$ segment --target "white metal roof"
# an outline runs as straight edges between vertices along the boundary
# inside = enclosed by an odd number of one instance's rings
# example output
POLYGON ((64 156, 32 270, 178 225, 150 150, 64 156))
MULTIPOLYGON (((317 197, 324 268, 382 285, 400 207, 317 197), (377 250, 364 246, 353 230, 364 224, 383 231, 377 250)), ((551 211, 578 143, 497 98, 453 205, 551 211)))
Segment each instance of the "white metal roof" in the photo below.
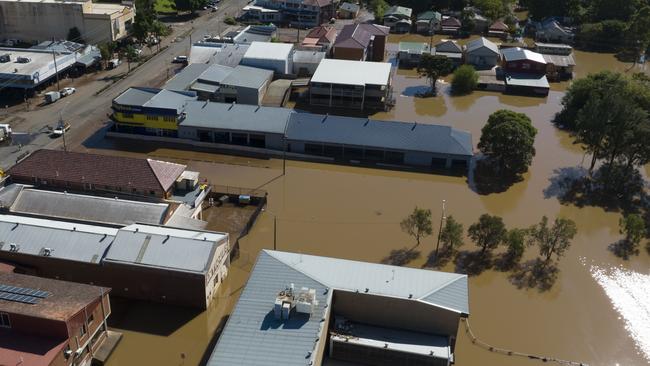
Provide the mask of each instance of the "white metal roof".
POLYGON ((288 60, 293 49, 293 44, 269 42, 261 42, 253 41, 244 55, 244 59, 259 59, 282 60, 288 60))
POLYGON ((217 242, 225 238, 227 238, 228 234, 219 232, 198 231, 178 229, 174 228, 159 226, 137 224, 133 224, 120 229, 126 231, 139 232, 158 235, 169 235, 175 237, 193 239, 197 240, 217 242))
POLYGON ((323 59, 320 63, 310 82, 341 84, 344 85, 388 85, 391 72, 391 64, 382 62, 357 61, 333 59, 323 59))
POLYGON ((14 215, 8 215, 0 214, 0 222, 4 222, 15 223, 59 229, 97 234, 116 235, 118 230, 119 229, 100 226, 75 223, 71 222, 53 220, 14 215))
POLYGON ((506 62, 513 61, 529 60, 537 63, 546 64, 546 60, 542 54, 518 47, 514 47, 510 48, 506 48, 501 51, 503 57, 506 62))

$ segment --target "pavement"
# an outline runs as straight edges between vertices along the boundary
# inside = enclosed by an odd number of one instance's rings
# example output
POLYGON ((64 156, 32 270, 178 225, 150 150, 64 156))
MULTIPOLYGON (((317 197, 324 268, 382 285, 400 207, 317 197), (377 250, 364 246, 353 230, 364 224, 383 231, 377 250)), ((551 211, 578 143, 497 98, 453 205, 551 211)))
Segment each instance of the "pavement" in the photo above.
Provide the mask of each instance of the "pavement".
MULTIPOLYGON (((61 81, 61 87, 72 86, 77 87, 77 92, 49 105, 37 105, 42 99, 32 98, 29 105, 23 104, 0 112, 0 123, 10 123, 14 132, 12 141, 0 144, 0 168, 5 170, 16 163, 17 159, 26 153, 43 148, 54 149, 64 149, 64 144, 68 150, 83 151, 93 146, 99 139, 103 139, 103 131, 108 124, 112 100, 129 87, 136 86, 160 86, 180 68, 170 62, 174 57, 180 55, 188 55, 191 42, 199 40, 206 34, 220 34, 226 31, 227 27, 222 21, 229 16, 237 16, 248 0, 222 0, 216 13, 205 11, 191 21, 171 24, 173 30, 171 35, 162 40, 160 49, 166 48, 120 80, 112 84, 112 80, 127 72, 126 61, 115 70, 104 71, 84 76, 74 80, 68 79, 61 81), (64 138, 50 138, 48 127, 55 127, 60 117, 72 126, 64 138)), ((145 55, 149 52, 145 47, 145 55)))

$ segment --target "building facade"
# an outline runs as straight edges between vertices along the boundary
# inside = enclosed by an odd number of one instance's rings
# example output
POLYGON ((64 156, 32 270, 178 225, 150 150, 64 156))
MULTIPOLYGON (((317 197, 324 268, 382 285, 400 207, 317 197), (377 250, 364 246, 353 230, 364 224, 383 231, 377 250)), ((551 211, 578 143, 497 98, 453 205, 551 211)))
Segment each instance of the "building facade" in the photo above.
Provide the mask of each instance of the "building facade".
POLYGON ((286 43, 260 42, 252 42, 241 61, 241 65, 259 68, 274 71, 276 74, 281 75, 291 74, 293 69, 292 62, 293 45, 286 43))
POLYGON ((481 37, 468 43, 465 47, 465 63, 473 65, 477 69, 491 69, 499 63, 500 59, 500 53, 496 44, 485 38, 481 37))
POLYGON ((41 1, 33 0, 0 0, 0 33, 3 37, 18 39, 27 42, 39 42, 53 39, 67 39, 71 28, 77 28, 86 43, 93 44, 119 40, 127 36, 135 17, 135 8, 133 4, 126 5, 110 3, 95 3, 90 0, 72 0, 68 1, 46 0, 41 1))
POLYGON ((389 32, 389 28, 381 25, 362 23, 364 24, 350 24, 343 27, 337 38, 333 48, 333 58, 346 60, 359 61, 368 61, 383 62, 385 55, 386 42, 389 32))
POLYGON ((312 28, 327 22, 336 15, 336 8, 338 4, 338 0, 256 0, 253 6, 246 6, 243 10, 247 13, 244 17, 262 22, 268 22, 271 18, 289 25, 293 27, 308 28, 312 28))
POLYGON ((0 284, 3 288, 0 292, 0 364, 7 365, 21 364, 30 365, 62 366, 89 365, 97 351, 107 338, 108 327, 106 321, 111 313, 109 298, 110 289, 88 285, 42 278, 14 273, 0 273, 0 284))
POLYGON ((406 33, 410 31, 412 26, 412 22, 411 18, 412 14, 412 9, 400 6, 392 6, 385 11, 383 19, 383 25, 389 27, 392 32, 399 33, 406 33))

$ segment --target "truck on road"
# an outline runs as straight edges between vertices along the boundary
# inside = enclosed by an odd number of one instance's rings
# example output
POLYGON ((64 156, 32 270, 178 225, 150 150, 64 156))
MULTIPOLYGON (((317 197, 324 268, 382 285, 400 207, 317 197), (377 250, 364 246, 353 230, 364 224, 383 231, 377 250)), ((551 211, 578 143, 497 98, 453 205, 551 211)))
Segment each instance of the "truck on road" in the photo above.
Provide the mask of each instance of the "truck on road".
POLYGON ((60 92, 56 91, 51 91, 44 94, 45 103, 48 104, 54 103, 55 102, 61 98, 61 96, 60 92))

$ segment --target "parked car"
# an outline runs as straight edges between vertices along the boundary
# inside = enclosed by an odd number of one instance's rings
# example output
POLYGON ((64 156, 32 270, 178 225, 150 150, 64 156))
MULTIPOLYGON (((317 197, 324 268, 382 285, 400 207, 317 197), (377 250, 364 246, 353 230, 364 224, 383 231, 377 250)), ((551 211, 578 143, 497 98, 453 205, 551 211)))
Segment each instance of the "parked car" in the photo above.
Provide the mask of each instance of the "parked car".
POLYGON ((66 87, 59 91, 59 92, 62 98, 63 97, 76 93, 76 88, 72 87, 66 87))
POLYGON ((181 63, 185 64, 188 63, 188 57, 184 55, 180 55, 173 58, 172 63, 181 63))
POLYGON ((63 123, 59 123, 56 128, 55 127, 52 131, 52 135, 57 136, 61 136, 69 130, 71 126, 70 125, 69 123, 65 122, 63 123))
POLYGON ((50 104, 55 102, 61 98, 61 96, 60 92, 56 91, 51 91, 44 94, 44 99, 46 104, 50 104))
POLYGON ((11 138, 11 134, 12 132, 11 128, 9 124, 0 124, 0 142, 3 141, 7 140, 11 138))
POLYGON ((121 60, 117 58, 108 61, 108 69, 113 69, 120 65, 121 64, 121 60))
POLYGON ((211 6, 210 9, 211 7, 211 12, 215 12, 219 9, 218 8, 217 6, 211 6))

